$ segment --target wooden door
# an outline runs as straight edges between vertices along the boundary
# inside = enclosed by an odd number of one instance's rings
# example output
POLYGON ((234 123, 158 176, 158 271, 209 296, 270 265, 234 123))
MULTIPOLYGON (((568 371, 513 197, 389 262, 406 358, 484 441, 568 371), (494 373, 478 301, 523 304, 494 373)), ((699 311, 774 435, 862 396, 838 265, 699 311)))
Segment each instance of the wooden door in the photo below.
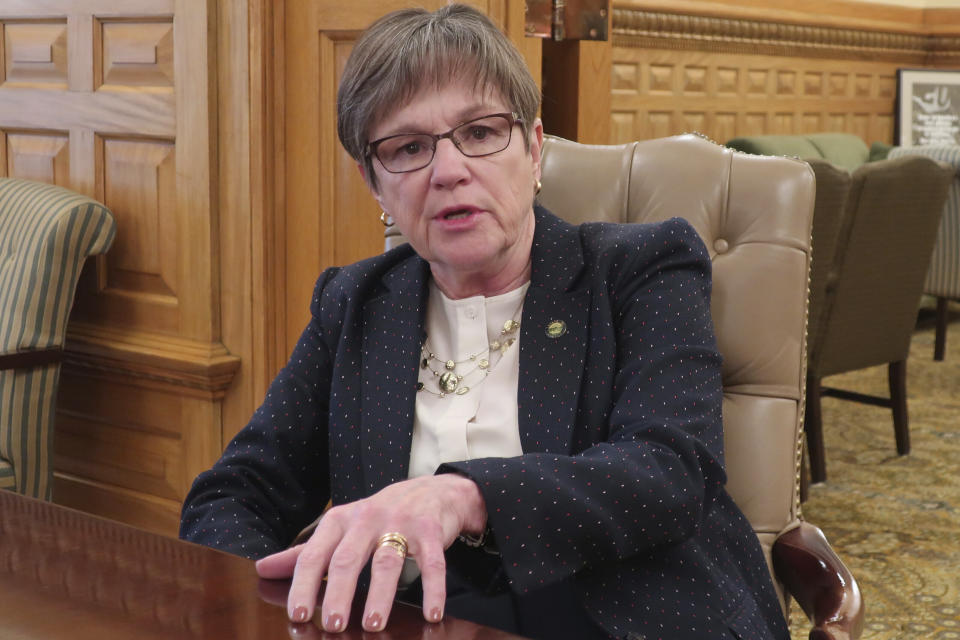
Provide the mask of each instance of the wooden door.
MULTIPOLYGON (((377 207, 358 172, 355 163, 341 147, 336 134, 336 92, 345 62, 360 31, 387 12, 408 6, 422 6, 433 11, 446 3, 441 0, 414 2, 407 0, 357 0, 347 3, 337 0, 299 0, 285 3, 284 36, 284 165, 283 192, 285 217, 280 250, 285 254, 283 318, 276 326, 285 328, 285 344, 291 349, 308 318, 311 293, 317 276, 326 266, 347 264, 383 251, 383 231, 377 207)), ((539 84, 540 70, 540 39, 524 38, 524 0, 475 0, 470 3, 487 13, 519 47, 539 84)))

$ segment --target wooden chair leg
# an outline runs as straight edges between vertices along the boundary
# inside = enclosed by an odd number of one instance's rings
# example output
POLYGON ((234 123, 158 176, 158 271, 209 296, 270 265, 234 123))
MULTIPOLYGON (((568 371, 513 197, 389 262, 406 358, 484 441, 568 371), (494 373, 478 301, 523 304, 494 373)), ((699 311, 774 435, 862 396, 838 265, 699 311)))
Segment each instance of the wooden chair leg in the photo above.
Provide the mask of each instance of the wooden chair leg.
POLYGON ((906 386, 906 360, 888 363, 888 379, 893 416, 897 451, 899 455, 909 454, 910 448, 906 386))
POLYGON ((825 452, 822 425, 821 402, 821 382, 819 378, 808 376, 806 390, 805 430, 807 442, 807 451, 810 463, 811 483, 825 482, 826 478, 825 452))
POLYGON ((935 336, 934 361, 944 361, 948 313, 948 303, 947 298, 938 296, 936 306, 936 323, 935 336))

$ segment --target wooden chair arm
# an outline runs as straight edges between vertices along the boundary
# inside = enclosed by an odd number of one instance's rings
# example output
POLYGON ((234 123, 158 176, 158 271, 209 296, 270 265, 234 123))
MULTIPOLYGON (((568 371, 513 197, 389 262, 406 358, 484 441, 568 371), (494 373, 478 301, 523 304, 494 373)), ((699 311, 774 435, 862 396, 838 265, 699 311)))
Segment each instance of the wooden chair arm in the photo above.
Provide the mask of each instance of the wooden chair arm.
POLYGON ((831 547, 822 531, 812 524, 801 522, 799 526, 781 535, 774 543, 772 551, 774 570, 777 577, 813 623, 813 627, 809 635, 809 640, 855 640, 862 635, 864 616, 864 603, 856 580, 831 547))

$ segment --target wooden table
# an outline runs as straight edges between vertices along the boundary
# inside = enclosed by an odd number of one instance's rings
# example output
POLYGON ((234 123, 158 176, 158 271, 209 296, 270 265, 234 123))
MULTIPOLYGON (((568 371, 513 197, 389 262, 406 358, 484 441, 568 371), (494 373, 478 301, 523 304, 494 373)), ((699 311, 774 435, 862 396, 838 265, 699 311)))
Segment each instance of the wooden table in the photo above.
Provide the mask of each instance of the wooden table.
POLYGON ((153 534, 98 517, 0 490, 0 638, 7 640, 118 640, 139 639, 270 640, 274 639, 377 640, 511 640, 519 637, 464 621, 449 618, 438 624, 425 623, 418 608, 396 604, 385 632, 363 633, 358 624, 362 607, 357 603, 347 632, 327 635, 315 623, 293 624, 287 620, 284 604, 290 581, 259 580, 251 561, 182 541, 153 534))

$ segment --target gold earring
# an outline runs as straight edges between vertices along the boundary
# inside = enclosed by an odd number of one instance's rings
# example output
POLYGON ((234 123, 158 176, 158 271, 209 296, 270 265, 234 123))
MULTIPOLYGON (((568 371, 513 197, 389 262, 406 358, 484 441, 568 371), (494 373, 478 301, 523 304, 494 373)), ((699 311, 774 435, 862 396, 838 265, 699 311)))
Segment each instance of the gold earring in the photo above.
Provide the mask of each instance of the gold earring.
POLYGON ((394 224, 392 218, 383 210, 380 215, 380 220, 384 227, 388 227, 394 224))
POLYGON ((535 183, 535 195, 539 195, 542 189, 542 184, 540 180, 536 180, 535 183))

